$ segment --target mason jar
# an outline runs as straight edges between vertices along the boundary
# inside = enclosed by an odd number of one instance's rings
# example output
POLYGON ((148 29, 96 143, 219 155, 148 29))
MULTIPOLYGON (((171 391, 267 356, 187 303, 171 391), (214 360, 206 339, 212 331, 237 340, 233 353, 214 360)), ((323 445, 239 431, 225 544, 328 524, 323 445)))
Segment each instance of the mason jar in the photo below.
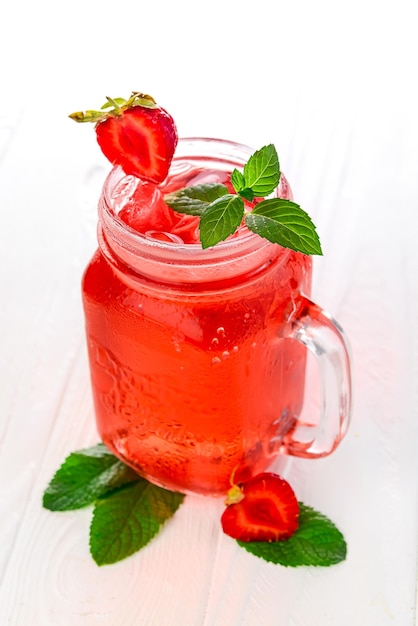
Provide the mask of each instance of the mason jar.
MULTIPOLYGON (((279 453, 315 458, 330 454, 345 434, 350 418, 350 366, 348 345, 338 323, 311 301, 312 258, 271 243, 243 227, 233 236, 211 248, 203 249, 199 243, 184 243, 180 238, 152 231, 141 233, 120 217, 140 182, 115 166, 106 179, 98 206, 98 248, 85 272, 82 286, 91 381, 97 425, 101 439, 116 456, 154 484, 174 491, 215 495, 226 493, 231 485, 267 469, 279 453), (320 400, 319 419, 310 424, 300 416, 304 402, 307 349, 317 358, 319 376, 318 393, 320 400)), ((203 138, 180 139, 166 185, 171 189, 186 186, 184 182, 206 174, 206 178, 228 176, 233 169, 242 167, 254 150, 232 142, 203 138)), ((291 199, 291 189, 283 175, 276 194, 291 199)), ((147 209, 152 211, 155 195, 164 192, 153 188, 147 209)))

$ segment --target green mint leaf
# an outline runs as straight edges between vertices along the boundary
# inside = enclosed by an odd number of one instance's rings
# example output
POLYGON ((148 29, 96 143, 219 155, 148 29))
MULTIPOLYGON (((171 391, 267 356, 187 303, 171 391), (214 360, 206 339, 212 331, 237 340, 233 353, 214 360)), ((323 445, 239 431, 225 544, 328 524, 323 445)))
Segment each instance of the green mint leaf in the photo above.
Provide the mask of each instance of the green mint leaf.
POLYGON ((231 183, 238 194, 246 187, 244 175, 243 176, 242 172, 235 168, 232 172, 231 175, 231 183))
POLYGON ((224 185, 217 183, 208 183, 185 188, 165 195, 164 200, 169 207, 178 212, 196 216, 200 216, 209 205, 217 199, 228 194, 228 188, 224 185))
POLYGON ((255 196, 255 195, 252 189, 250 188, 246 188, 242 190, 241 190, 239 194, 240 196, 249 201, 252 202, 255 196))
POLYGON ((274 198, 258 203, 253 211, 245 216, 245 223, 249 229, 272 242, 308 255, 314 254, 322 255, 321 245, 314 225, 308 214, 295 203, 284 199, 274 198))
POLYGON ((255 197, 266 197, 275 190, 279 183, 280 179, 280 167, 277 152, 273 144, 270 144, 255 152, 244 166, 244 173, 245 187, 252 189, 255 197))
POLYGON ((244 213, 244 203, 241 197, 236 195, 228 194, 216 200, 205 209, 201 216, 199 228, 200 228, 200 238, 203 248, 210 247, 225 239, 235 231, 241 223, 244 213))
POLYGON ((140 478, 137 473, 116 458, 104 445, 101 443, 93 447, 75 452, 70 454, 55 474, 44 493, 43 498, 43 507, 53 511, 62 511, 78 509, 93 503, 98 498, 112 490, 132 481, 136 481, 140 478))
POLYGON ((90 551, 93 558, 98 565, 102 565, 115 563, 133 554, 145 546, 158 532, 163 523, 167 521, 177 510, 184 498, 182 494, 171 492, 154 485, 143 479, 133 483, 129 484, 97 502, 95 506, 90 529, 90 551))
POLYGON ((254 198, 254 193, 252 189, 246 186, 246 182, 244 177, 242 173, 235 168, 231 174, 231 179, 230 179, 236 193, 247 200, 251 202, 254 198))
POLYGON ((254 555, 276 564, 292 567, 303 566, 330 566, 345 560, 347 552, 347 546, 342 534, 330 520, 320 513, 300 502, 299 528, 287 541, 267 542, 246 542, 238 541, 239 545, 254 555))

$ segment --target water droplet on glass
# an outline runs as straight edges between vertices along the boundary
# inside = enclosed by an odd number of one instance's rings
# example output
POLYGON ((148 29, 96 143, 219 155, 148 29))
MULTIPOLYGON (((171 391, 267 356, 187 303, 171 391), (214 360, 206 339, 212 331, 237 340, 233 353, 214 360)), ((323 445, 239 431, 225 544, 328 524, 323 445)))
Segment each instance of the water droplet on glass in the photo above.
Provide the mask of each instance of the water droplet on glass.
POLYGON ((177 352, 181 352, 182 347, 181 345, 184 341, 185 337, 184 333, 180 332, 177 332, 173 334, 172 339, 171 339, 173 344, 176 351, 177 352))
POLYGON ((212 364, 216 365, 220 363, 221 361, 222 360, 218 357, 213 357, 212 360, 212 364))

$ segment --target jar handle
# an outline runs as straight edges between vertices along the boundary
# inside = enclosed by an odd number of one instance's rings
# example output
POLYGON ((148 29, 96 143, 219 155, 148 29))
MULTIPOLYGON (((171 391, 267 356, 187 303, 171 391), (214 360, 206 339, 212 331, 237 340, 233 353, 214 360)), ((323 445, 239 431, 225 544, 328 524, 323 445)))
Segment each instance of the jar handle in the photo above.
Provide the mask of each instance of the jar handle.
POLYGON ((327 456, 333 452, 346 433, 351 417, 351 380, 350 349, 341 327, 328 313, 302 295, 297 301, 288 323, 281 327, 279 337, 300 341, 315 356, 319 371, 320 393, 320 411, 318 424, 310 424, 303 421, 298 421, 282 442, 281 452, 295 456, 310 458, 327 456))

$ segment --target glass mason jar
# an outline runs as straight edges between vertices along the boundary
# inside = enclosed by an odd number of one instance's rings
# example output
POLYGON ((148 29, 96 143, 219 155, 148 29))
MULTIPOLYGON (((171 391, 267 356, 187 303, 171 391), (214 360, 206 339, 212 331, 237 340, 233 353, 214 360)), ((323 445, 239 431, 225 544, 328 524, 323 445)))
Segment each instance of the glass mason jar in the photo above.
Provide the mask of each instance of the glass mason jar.
MULTIPOLYGON (((339 325, 310 300, 312 258, 274 244, 243 228, 238 235, 205 250, 199 245, 160 240, 137 232, 117 215, 136 180, 115 167, 106 179, 99 204, 98 247, 83 277, 83 298, 92 386, 98 432, 114 454, 150 481, 170 490, 214 495, 227 493, 232 479, 238 483, 267 468, 280 452, 305 457, 321 457, 332 452, 346 432, 350 415, 350 367, 348 349, 339 325), (319 424, 302 424, 300 416, 304 400, 307 348, 318 358, 321 402, 319 424)), ((204 169, 228 171, 242 167, 253 151, 245 146, 221 140, 194 138, 180 140, 170 172, 170 181, 183 180, 186 172, 204 169)), ((284 176, 276 193, 284 198, 292 195, 284 176)))

